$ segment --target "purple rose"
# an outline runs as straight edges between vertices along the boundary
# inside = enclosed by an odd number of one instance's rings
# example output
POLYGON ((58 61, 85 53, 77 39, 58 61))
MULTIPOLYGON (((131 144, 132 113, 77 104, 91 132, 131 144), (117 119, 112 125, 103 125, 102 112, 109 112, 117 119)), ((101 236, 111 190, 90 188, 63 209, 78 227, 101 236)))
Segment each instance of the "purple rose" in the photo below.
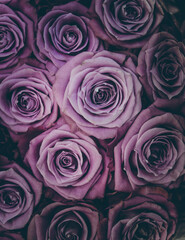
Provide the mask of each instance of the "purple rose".
POLYGON ((126 177, 127 177, 133 189, 143 185, 147 185, 148 183, 172 188, 179 185, 180 178, 185 172, 185 139, 184 135, 185 125, 179 116, 174 115, 171 113, 164 112, 157 109, 153 106, 152 106, 147 109, 143 110, 139 116, 136 119, 124 137, 115 148, 114 154, 115 156, 115 189, 119 191, 125 191, 126 177))
POLYGON ((83 51, 95 51, 102 47, 100 46, 100 42, 94 35, 92 30, 88 25, 89 19, 87 15, 87 8, 84 6, 76 2, 71 2, 64 5, 57 6, 55 7, 45 15, 41 19, 38 25, 37 40, 37 46, 39 50, 39 54, 40 58, 46 61, 50 60, 57 68, 63 65, 67 61, 74 56, 78 54, 83 51))
POLYGON ((2 165, 2 160, 1 158, 0 175, 0 227, 11 230, 22 228, 26 225, 30 218, 32 214, 34 208, 38 203, 40 199, 42 191, 42 184, 39 182, 25 170, 21 167, 15 163, 9 163, 5 165, 2 165))
POLYGON ((103 150, 98 148, 95 142, 91 138, 80 132, 71 132, 69 126, 65 124, 58 128, 56 127, 42 133, 31 141, 24 160, 26 164, 30 167, 34 175, 47 186, 55 190, 58 194, 67 199, 81 199, 85 197, 88 198, 100 198, 104 196, 105 187, 107 182, 108 172, 108 159, 103 150))
POLYGON ((23 13, 17 10, 15 11, 6 5, 2 4, 0 4, 0 68, 2 71, 11 67, 18 63, 19 59, 27 57, 31 54, 32 50, 33 40, 34 39, 33 34, 33 20, 31 19, 23 13))
POLYGON ((30 126, 34 128, 42 126, 43 128, 47 128, 51 126, 56 119, 58 112, 58 108, 54 98, 50 82, 51 78, 48 72, 37 68, 25 65, 16 70, 11 74, 3 80, 3 81, 0 85, 0 110, 1 122, 5 125, 12 130, 16 132, 26 132, 30 126))
POLYGON ((179 42, 170 34, 166 32, 162 32, 160 33, 154 34, 140 52, 138 59, 138 65, 137 70, 140 75, 140 79, 145 89, 148 98, 152 101, 157 98, 170 99, 182 96, 185 98, 185 47, 183 43, 179 42))
POLYGON ((100 216, 96 208, 88 204, 82 203, 78 203, 72 204, 68 203, 67 205, 61 204, 63 203, 56 202, 45 207, 40 215, 36 215, 32 220, 28 228, 27 240, 35 239, 39 240, 56 239, 69 239, 94 240, 98 240, 98 233, 100 216))
POLYGON ((62 113, 73 119, 78 126, 80 128, 85 132, 100 139, 112 138, 116 135, 119 128, 126 124, 138 114, 142 108, 141 99, 141 85, 135 73, 135 66, 130 56, 125 54, 121 54, 105 51, 97 53, 87 52, 80 54, 67 63, 57 72, 56 79, 54 86, 54 91, 57 101, 62 113))
POLYGON ((148 0, 144 1, 140 0, 134 0, 130 1, 126 0, 115 0, 117 1, 109 0, 93 0, 91 6, 91 11, 93 15, 95 15, 91 22, 91 25, 96 35, 105 41, 113 45, 131 48, 135 48, 142 47, 147 41, 149 36, 154 33, 161 22, 163 18, 163 11, 157 0, 148 0))
POLYGON ((175 232, 176 228, 177 219, 177 215, 175 207, 171 201, 167 200, 163 195, 156 193, 145 193, 145 195, 136 195, 128 199, 117 204, 109 210, 108 233, 108 239, 112 240, 119 239, 136 240, 134 239, 161 240, 169 240, 175 232))

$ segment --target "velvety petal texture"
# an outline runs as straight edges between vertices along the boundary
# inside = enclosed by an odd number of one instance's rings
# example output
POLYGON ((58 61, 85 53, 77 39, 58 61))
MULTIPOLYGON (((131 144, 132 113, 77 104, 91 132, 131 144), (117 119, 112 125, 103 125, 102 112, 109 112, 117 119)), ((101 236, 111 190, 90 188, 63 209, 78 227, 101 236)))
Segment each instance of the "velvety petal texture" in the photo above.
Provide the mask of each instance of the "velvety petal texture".
POLYGON ((108 166, 109 160, 104 151, 98 148, 96 144, 91 138, 80 132, 71 132, 70 127, 66 124, 58 128, 54 128, 44 132, 32 140, 30 143, 29 149, 25 157, 24 162, 31 168, 34 175, 47 186, 55 190, 58 194, 67 199, 83 199, 84 197, 93 199, 103 197, 108 176, 108 166))
POLYGON ((91 13, 93 17, 90 23, 96 35, 105 41, 113 45, 131 48, 137 48, 143 46, 151 35, 155 32, 161 22, 163 18, 163 11, 158 1, 156 0, 145 0, 147 1, 139 0, 134 0, 130 1, 126 0, 93 0, 91 6, 91 13))
POLYGON ((145 89, 148 98, 152 101, 156 100, 157 98, 170 100, 174 98, 185 98, 185 47, 183 43, 176 40, 174 36, 166 32, 161 32, 153 35, 147 43, 142 49, 139 54, 138 59, 138 65, 137 70, 140 76, 140 79, 145 89))
POLYGON ((6 5, 2 4, 0 4, 0 70, 1 70, 12 67, 14 65, 19 61, 19 59, 27 57, 31 54, 33 48, 32 48, 34 40, 34 23, 32 19, 23 13, 19 11, 14 11, 13 9, 6 5))
POLYGON ((97 235, 99 220, 100 216, 96 208, 88 204, 83 203, 69 204, 71 203, 65 204, 56 202, 49 205, 44 208, 40 215, 35 215, 30 224, 28 230, 27 239, 30 240, 34 239, 41 240, 56 239, 60 240, 67 239, 94 240, 98 240, 97 235))
POLYGON ((56 81, 53 88, 54 93, 62 114, 63 113, 75 121, 78 127, 88 134, 96 137, 100 139, 113 138, 117 133, 118 129, 135 117, 140 111, 142 107, 141 98, 141 92, 142 88, 137 76, 135 73, 135 67, 134 63, 129 55, 116 53, 106 51, 102 51, 97 53, 88 52, 82 53, 77 56, 60 68, 56 75, 56 81))
POLYGON ((40 199, 42 191, 42 184, 38 181, 31 175, 25 170, 16 163, 9 163, 0 167, 0 227, 5 229, 12 230, 22 228, 25 226, 31 217, 34 208, 38 203, 40 199))
POLYGON ((108 223, 108 239, 113 240, 117 239, 138 240, 140 239, 145 240, 169 240, 175 232, 177 220, 177 214, 176 209, 172 202, 168 201, 165 197, 159 194, 155 193, 149 193, 145 195, 138 195, 134 196, 127 200, 121 202, 110 208, 109 212, 108 223))
POLYGON ((52 86, 50 74, 47 71, 40 69, 27 65, 23 65, 3 80, 3 81, 0 85, 0 110, 1 122, 5 125, 12 130, 16 132, 25 132, 31 127, 35 128, 41 126, 44 128, 50 127, 56 119, 58 113, 58 109, 52 90, 52 86))
POLYGON ((153 106, 152 106, 147 109, 142 111, 140 115, 136 119, 128 131, 125 137, 119 142, 114 151, 115 163, 115 189, 119 191, 125 191, 124 183, 126 175, 133 189, 143 185, 152 184, 168 187, 174 187, 179 185, 178 179, 185 174, 185 136, 184 138, 185 125, 183 119, 171 113, 164 112, 157 109, 153 106))
POLYGON ((87 8, 79 3, 75 2, 71 2, 67 4, 54 7, 45 15, 41 19, 38 24, 37 39, 36 43, 38 48, 38 52, 37 56, 42 59, 46 62, 51 61, 57 68, 61 66, 67 61, 74 56, 84 51, 95 51, 101 48, 102 49, 100 42, 91 29, 88 25, 89 19, 87 13, 87 8))

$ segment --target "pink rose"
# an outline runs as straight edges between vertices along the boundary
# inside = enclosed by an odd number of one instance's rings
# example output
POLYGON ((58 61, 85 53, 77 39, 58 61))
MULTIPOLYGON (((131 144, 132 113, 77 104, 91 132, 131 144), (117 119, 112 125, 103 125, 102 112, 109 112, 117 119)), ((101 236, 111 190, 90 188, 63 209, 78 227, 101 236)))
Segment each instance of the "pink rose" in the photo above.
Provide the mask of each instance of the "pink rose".
POLYGON ((52 90, 51 76, 47 71, 27 65, 24 65, 19 68, 17 68, 14 72, 4 79, 0 86, 0 110, 1 122, 9 128, 15 132, 26 132, 30 127, 34 128, 39 127, 47 128, 51 126, 56 119, 58 113, 58 109, 52 90))
POLYGON ((104 51, 97 53, 89 52, 82 53, 75 57, 70 61, 69 61, 57 72, 53 90, 62 115, 66 115, 76 122, 78 127, 88 134, 96 137, 100 139, 112 138, 116 136, 118 130, 125 125, 139 113, 142 107, 141 100, 141 85, 135 72, 135 67, 134 63, 129 55, 104 51))
POLYGON ((109 0, 93 0, 91 6, 91 12, 93 17, 90 23, 96 35, 102 39, 110 44, 123 47, 134 48, 142 47, 146 43, 148 39, 157 29, 163 18, 163 11, 158 1, 159 0, 144 0, 146 1, 138 0, 130 0, 132 1, 124 0, 115 0, 117 1, 109 0))
POLYGON ((177 214, 176 209, 173 203, 169 201, 166 197, 159 192, 154 192, 150 190, 145 191, 143 195, 137 194, 126 200, 120 202, 114 206, 110 208, 109 212, 108 221, 108 240, 122 239, 133 240, 138 239, 169 240, 174 235, 176 228, 177 218, 177 214))
POLYGON ((39 181, 41 181, 48 187, 54 190, 61 196, 67 199, 79 199, 88 198, 92 199, 97 198, 103 198, 108 176, 108 166, 109 160, 104 151, 98 147, 92 139, 86 135, 78 131, 73 133, 67 124, 57 127, 44 132, 31 140, 28 151, 25 156, 24 161, 31 169, 33 173, 39 181))
POLYGON ((79 3, 73 1, 67 4, 62 5, 53 7, 48 13, 41 18, 38 24, 37 40, 36 42, 38 49, 38 54, 35 55, 46 62, 51 61, 54 65, 57 68, 61 67, 65 62, 72 58, 76 55, 84 51, 96 51, 102 47, 99 40, 95 37, 93 32, 88 25, 89 19, 87 13, 87 8, 79 3))
POLYGON ((71 204, 69 203, 66 205, 60 202, 56 202, 49 205, 44 208, 40 215, 35 215, 30 224, 28 230, 27 239, 29 240, 38 239, 36 240, 59 239, 69 239, 94 240, 98 240, 98 234, 100 217, 99 213, 96 208, 88 204, 75 202, 75 204, 71 204))
POLYGON ((38 203, 40 199, 42 191, 42 184, 38 181, 31 175, 25 170, 17 164, 15 163, 2 164, 3 160, 1 156, 0 177, 0 228, 11 230, 22 228, 25 226, 31 217, 34 208, 38 203))
POLYGON ((159 110, 153 106, 152 106, 147 109, 143 110, 133 123, 123 139, 119 142, 114 151, 115 171, 115 189, 119 191, 125 191, 127 184, 127 178, 133 189, 143 185, 152 184, 158 185, 171 188, 176 187, 179 185, 181 177, 185 174, 185 139, 184 135, 185 127, 185 122, 183 118, 168 112, 166 112, 159 110))

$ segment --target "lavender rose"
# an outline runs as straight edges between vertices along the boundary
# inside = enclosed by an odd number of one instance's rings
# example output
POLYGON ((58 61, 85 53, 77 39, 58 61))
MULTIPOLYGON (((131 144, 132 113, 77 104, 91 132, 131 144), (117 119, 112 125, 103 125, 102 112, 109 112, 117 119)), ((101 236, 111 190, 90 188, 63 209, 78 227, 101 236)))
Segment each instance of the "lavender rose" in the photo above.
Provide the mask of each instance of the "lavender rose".
POLYGON ((86 52, 80 54, 67 63, 57 72, 56 79, 54 86, 54 91, 58 105, 60 106, 61 112, 73 119, 78 126, 80 128, 87 133, 100 139, 112 138, 116 135, 119 128, 126 124, 140 112, 141 108, 141 85, 135 73, 135 66, 130 56, 106 51, 103 51, 98 53, 86 52))
POLYGON ((58 112, 58 108, 54 98, 51 86, 52 83, 50 82, 51 78, 48 72, 28 65, 25 65, 15 70, 10 76, 6 77, 0 85, 0 110, 1 122, 5 125, 12 130, 16 132, 25 132, 31 127, 37 127, 41 126, 47 128, 51 126, 56 119, 58 112))
POLYGON ((109 0, 92 0, 91 10, 92 14, 96 14, 95 15, 91 22, 92 27, 97 36, 111 44, 114 45, 131 48, 137 48, 143 46, 146 42, 149 36, 154 33, 161 22, 163 18, 163 11, 157 0, 148 0, 144 1, 140 0, 134 0, 130 1, 126 0, 115 0, 117 1, 109 0))
POLYGON ((135 240, 139 239, 148 240, 170 240, 174 233, 175 233, 177 220, 177 215, 175 207, 172 202, 168 201, 163 195, 155 193, 147 193, 146 196, 142 195, 136 195, 127 200, 121 202, 117 204, 109 210, 108 229, 108 239, 112 240, 119 239, 135 240))
POLYGON ((34 33, 33 28, 33 20, 19 11, 15 11, 6 5, 2 4, 0 4, 0 69, 3 70, 11 67, 18 63, 19 59, 27 57, 31 54, 32 50, 33 40, 34 39, 33 34, 34 33))
POLYGON ((9 163, 5 165, 2 165, 2 160, 1 158, 0 175, 0 227, 11 230, 22 228, 26 225, 30 218, 32 214, 34 208, 38 203, 40 199, 42 191, 42 184, 39 182, 25 170, 21 167, 15 163, 9 163))
POLYGON ((31 168, 34 175, 47 186, 55 190, 58 194, 67 199, 81 199, 85 197, 93 199, 103 197, 108 175, 108 159, 103 150, 99 149, 96 144, 91 138, 80 132, 71 132, 70 127, 65 124, 58 128, 56 127, 44 132, 32 140, 24 160, 27 165, 31 168))
POLYGON ((140 52, 138 59, 138 65, 137 70, 140 75, 140 79, 151 102, 157 98, 170 99, 185 96, 185 47, 183 43, 179 42, 170 34, 166 32, 162 32, 160 33, 154 34, 140 52))
POLYGON ((149 183, 172 188, 178 186, 180 177, 185 174, 185 139, 184 135, 185 123, 183 127, 183 122, 179 121, 180 117, 176 116, 171 113, 167 113, 159 110, 152 106, 147 109, 142 111, 141 113, 132 125, 125 136, 115 148, 114 154, 115 154, 115 190, 125 191, 124 183, 126 175, 133 189, 137 188, 139 186, 145 185, 149 183))
POLYGON ((100 46, 100 42, 94 35, 92 30, 88 25, 89 19, 87 15, 87 8, 84 6, 76 2, 71 2, 64 5, 53 7, 53 9, 47 13, 44 17, 42 17, 38 25, 37 40, 37 46, 39 50, 39 54, 41 58, 47 62, 48 60, 52 61, 57 68, 63 65, 67 61, 74 56, 78 54, 83 51, 95 51, 102 47, 100 46))
POLYGON ((82 203, 69 204, 65 205, 61 203, 56 202, 45 207, 40 215, 36 215, 32 220, 28 228, 27 240, 35 239, 39 240, 56 239, 68 239, 95 240, 99 240, 98 235, 99 221, 100 217, 97 209, 92 206, 88 204, 82 203))

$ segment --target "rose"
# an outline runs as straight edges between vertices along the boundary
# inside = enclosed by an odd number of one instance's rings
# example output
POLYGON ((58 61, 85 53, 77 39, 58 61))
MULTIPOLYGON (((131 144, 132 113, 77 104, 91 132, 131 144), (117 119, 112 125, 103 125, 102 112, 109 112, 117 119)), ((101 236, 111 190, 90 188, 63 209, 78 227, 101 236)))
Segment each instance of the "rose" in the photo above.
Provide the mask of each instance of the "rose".
POLYGON ((134 196, 124 201, 121 201, 109 210, 108 225, 108 239, 112 240, 117 239, 122 239, 133 240, 137 239, 156 240, 169 240, 175 232, 177 220, 177 215, 175 207, 172 202, 168 201, 162 194, 148 192, 145 196, 140 194, 134 196))
POLYGON ((2 71, 11 67, 18 63, 19 59, 28 57, 31 53, 32 51, 33 39, 33 21, 27 16, 23 13, 19 11, 15 11, 6 5, 2 4, 0 4, 0 68, 2 71))
POLYGON ((157 98, 169 99, 176 98, 181 96, 185 96, 185 47, 183 43, 179 42, 170 34, 166 32, 162 32, 160 33, 154 34, 140 52, 138 58, 138 65, 137 70, 140 75, 140 79, 145 89, 147 95, 151 101, 155 100, 157 98))
POLYGON ((99 40, 95 37, 92 30, 88 25, 89 19, 87 15, 87 8, 84 6, 76 2, 71 2, 64 5, 53 7, 53 9, 43 16, 40 21, 38 25, 37 40, 37 45, 41 59, 52 61, 57 68, 63 65, 67 61, 74 56, 78 54, 83 51, 95 51, 102 47, 99 40))
POLYGON ((115 137, 119 128, 126 124, 138 114, 141 109, 141 85, 135 73, 135 66, 130 56, 128 55, 105 51, 97 53, 87 52, 80 54, 69 61, 57 72, 54 87, 53 87, 57 102, 61 110, 61 113, 63 113, 74 120, 78 127, 87 133, 100 139, 112 138, 115 137))
POLYGON ((185 126, 180 116, 174 115, 170 113, 159 110, 153 106, 152 106, 147 109, 143 110, 139 116, 136 119, 124 137, 115 148, 114 154, 115 158, 115 190, 125 191, 124 181, 126 183, 126 177, 127 177, 133 189, 143 185, 150 184, 160 185, 171 188, 179 185, 180 177, 184 175, 185 161, 185 139, 183 135, 184 134, 185 126))
POLYGON ((34 208, 38 203, 40 199, 42 191, 42 184, 39 182, 25 170, 17 164, 15 163, 2 164, 3 160, 1 156, 0 177, 0 227, 11 230, 16 229, 23 228, 29 220, 32 214, 34 208))
POLYGON ((35 128, 41 126, 45 128, 50 127, 57 118, 58 111, 57 105, 54 98, 50 82, 51 78, 48 72, 41 69, 26 65, 25 65, 15 70, 12 74, 11 74, 3 80, 3 81, 0 85, 0 114, 2 123, 12 130, 16 132, 25 132, 31 127, 35 128))
POLYGON ((44 208, 40 215, 36 215, 32 220, 28 228, 27 240, 35 239, 39 240, 54 239, 67 239, 96 240, 98 239, 97 234, 98 236, 99 221, 100 217, 98 212, 96 208, 88 204, 82 203, 78 203, 72 204, 68 203, 67 205, 57 202, 49 205, 44 208))
POLYGON ((44 132, 35 138, 30 143, 29 148, 25 156, 24 161, 32 170, 34 175, 47 186, 55 190, 58 194, 67 199, 81 199, 85 197, 93 199, 103 197, 108 175, 108 158, 102 149, 98 148, 95 142, 91 138, 80 132, 71 132, 70 128, 67 124, 57 127, 44 132))
POLYGON ((94 17, 91 22, 91 26, 97 36, 111 44, 123 47, 133 48, 137 48, 143 46, 147 41, 149 36, 151 36, 156 30, 161 22, 163 18, 163 11, 157 0, 148 0, 144 1, 140 0, 134 0, 130 1, 124 0, 115 0, 117 1, 109 0, 93 0, 91 6, 91 11, 94 17))

